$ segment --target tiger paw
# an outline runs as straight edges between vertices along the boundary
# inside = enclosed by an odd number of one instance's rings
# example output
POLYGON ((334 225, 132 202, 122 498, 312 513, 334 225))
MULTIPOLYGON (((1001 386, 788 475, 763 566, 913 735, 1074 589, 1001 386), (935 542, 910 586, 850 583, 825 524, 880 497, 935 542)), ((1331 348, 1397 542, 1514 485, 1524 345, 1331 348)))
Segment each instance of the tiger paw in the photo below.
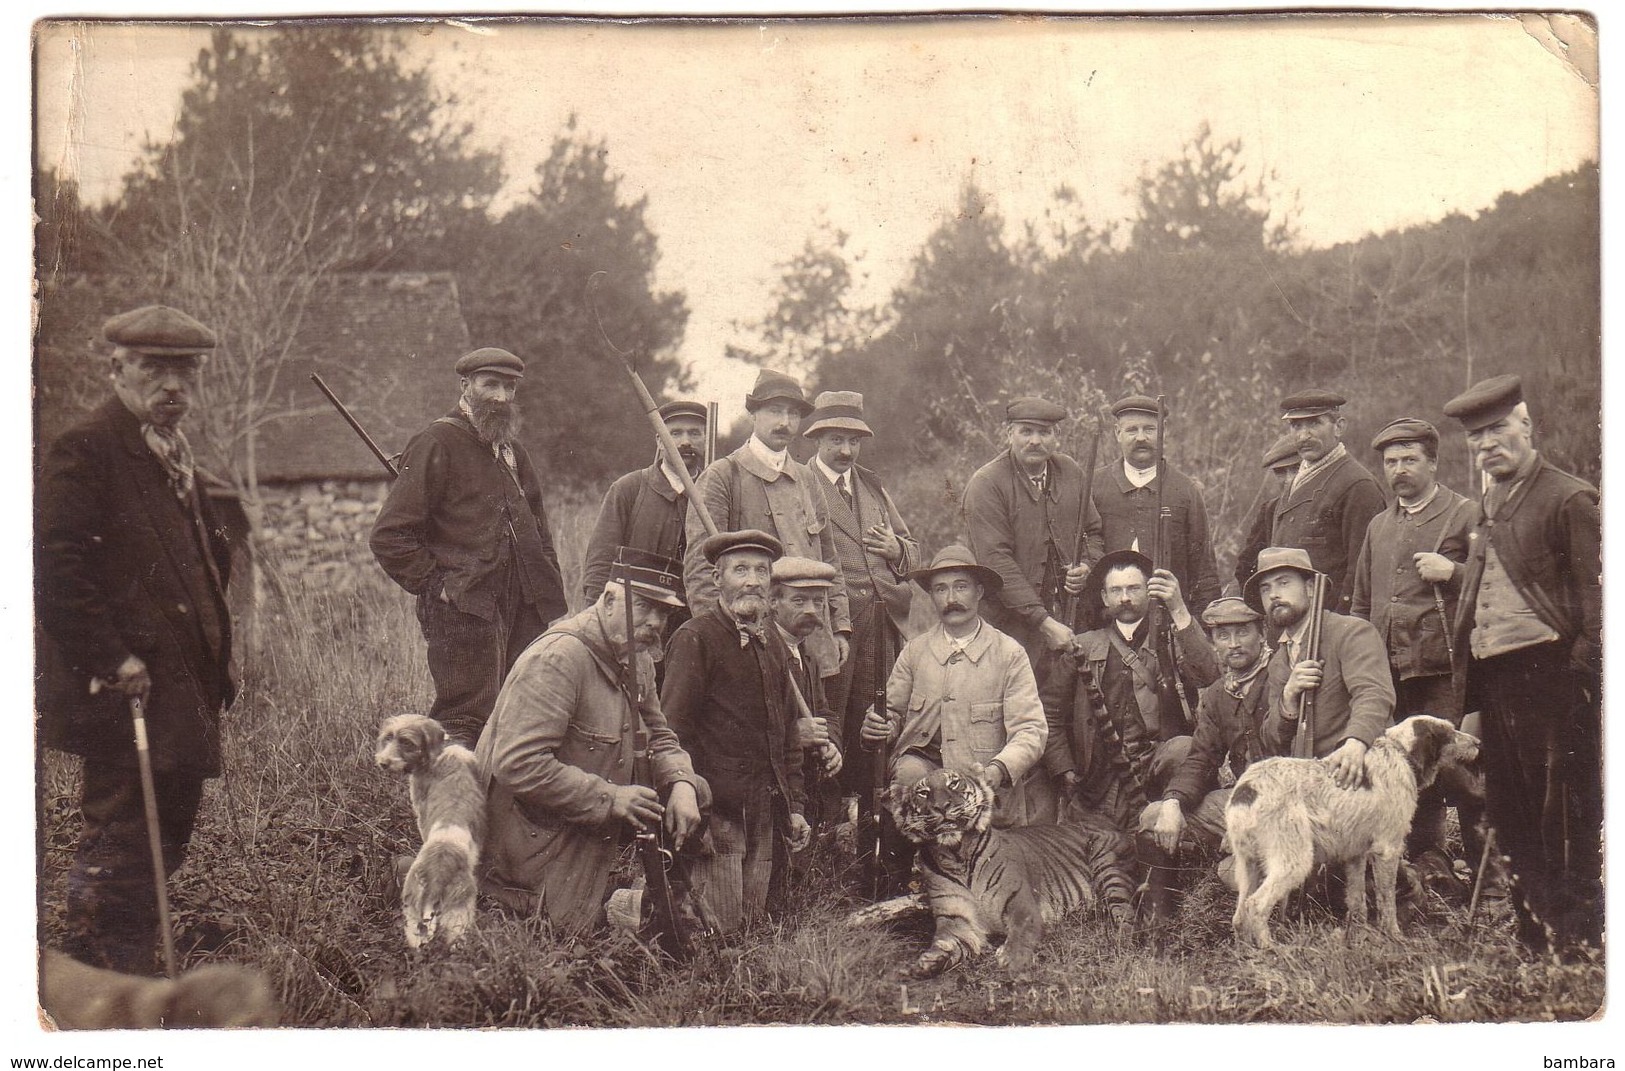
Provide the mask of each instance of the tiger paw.
POLYGON ((917 980, 934 977, 958 966, 964 957, 964 950, 958 945, 946 946, 934 945, 922 954, 909 970, 909 975, 917 980))

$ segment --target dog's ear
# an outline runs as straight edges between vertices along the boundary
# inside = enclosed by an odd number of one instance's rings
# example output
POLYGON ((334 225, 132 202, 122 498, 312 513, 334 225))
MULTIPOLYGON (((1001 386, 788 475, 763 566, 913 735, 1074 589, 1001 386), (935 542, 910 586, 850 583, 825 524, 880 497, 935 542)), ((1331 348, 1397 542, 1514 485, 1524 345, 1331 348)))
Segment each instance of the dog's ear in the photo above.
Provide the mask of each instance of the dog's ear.
POLYGON ((445 730, 438 721, 425 717, 409 727, 407 734, 412 744, 427 759, 433 759, 443 748, 445 740, 445 730))
POLYGON ((1419 786, 1432 780, 1441 753, 1449 738, 1455 731, 1453 727, 1439 719, 1423 716, 1418 716, 1408 719, 1410 734, 1409 758, 1416 769, 1419 786))

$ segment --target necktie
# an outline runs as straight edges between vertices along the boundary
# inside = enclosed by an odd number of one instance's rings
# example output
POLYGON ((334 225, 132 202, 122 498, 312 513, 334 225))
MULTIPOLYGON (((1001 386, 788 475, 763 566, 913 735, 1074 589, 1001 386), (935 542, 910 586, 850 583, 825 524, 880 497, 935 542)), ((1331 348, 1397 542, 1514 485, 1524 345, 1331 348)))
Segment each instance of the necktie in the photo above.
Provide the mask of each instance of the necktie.
POLYGON ((184 500, 191 494, 195 481, 195 465, 190 445, 183 432, 176 428, 168 428, 148 423, 142 425, 143 438, 165 469, 177 498, 184 500))
POLYGON ((842 475, 838 481, 837 486, 849 510, 854 509, 854 501, 852 492, 850 486, 850 473, 842 475))

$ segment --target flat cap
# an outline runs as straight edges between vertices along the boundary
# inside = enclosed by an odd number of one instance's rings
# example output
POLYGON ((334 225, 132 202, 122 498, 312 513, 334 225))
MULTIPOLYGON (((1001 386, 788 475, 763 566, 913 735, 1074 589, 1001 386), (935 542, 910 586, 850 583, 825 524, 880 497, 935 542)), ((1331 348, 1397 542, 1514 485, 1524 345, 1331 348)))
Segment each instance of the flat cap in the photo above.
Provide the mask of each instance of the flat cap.
POLYGON ((111 344, 136 352, 158 357, 182 357, 202 354, 216 347, 217 339, 214 332, 186 313, 164 305, 148 305, 118 314, 105 321, 102 328, 103 337, 111 344))
POLYGON ((971 573, 983 586, 985 593, 993 593, 1002 588, 1003 579, 996 571, 977 563, 971 551, 965 546, 956 544, 947 546, 939 550, 928 566, 908 573, 907 578, 928 591, 932 578, 938 573, 957 570, 971 573))
POLYGON ((805 588, 831 588, 835 581, 838 572, 834 566, 822 561, 796 556, 786 556, 778 559, 772 564, 771 577, 773 583, 805 588))
POLYGON ((723 554, 741 550, 753 550, 768 554, 774 561, 783 556, 783 545, 777 538, 764 531, 752 529, 732 532, 721 532, 707 538, 702 545, 702 552, 707 561, 714 565, 723 554))
POLYGON ((662 405, 657 409, 662 421, 669 421, 678 417, 690 417, 705 421, 708 417, 708 411, 705 405, 701 402, 689 400, 675 400, 662 405))
POLYGON ((1348 399, 1335 392, 1318 388, 1311 388, 1294 393, 1283 398, 1280 403, 1283 419, 1295 419, 1312 417, 1335 411, 1345 404, 1348 399))
POLYGON ((1265 469, 1272 469, 1289 460, 1297 461, 1298 455, 1297 436, 1288 433, 1280 436, 1262 455, 1261 467, 1265 469))
POLYGON ((1012 423, 1030 423, 1053 424, 1068 418, 1068 411, 1063 407, 1044 398, 1032 396, 1024 396, 1012 400, 1006 407, 1006 421, 1012 423))
POLYGON ((1443 412, 1461 423, 1467 431, 1473 431, 1500 420, 1524 400, 1521 379, 1518 375, 1502 375, 1481 381, 1443 405, 1443 412))
POLYGON ((1260 622, 1264 616, 1246 603, 1241 597, 1227 596, 1215 600, 1201 613, 1201 622, 1212 629, 1222 625, 1239 625, 1260 622))
POLYGON ((669 557, 637 548, 622 546, 617 548, 616 556, 608 575, 606 588, 629 582, 636 593, 652 601, 679 608, 684 606, 680 564, 669 557))
POLYGON ((1295 547, 1269 547, 1259 553, 1255 571, 1243 587, 1243 594, 1248 600, 1256 603, 1258 583, 1266 574, 1283 569, 1292 569, 1312 578, 1317 574, 1307 550, 1295 547))
POLYGON ((1114 417, 1119 417, 1129 412, 1141 412, 1160 416, 1157 399, 1141 394, 1134 394, 1123 398, 1113 404, 1110 410, 1114 417))
POLYGON ((460 376, 470 376, 483 370, 522 379, 525 364, 519 357, 505 350, 494 347, 485 347, 473 351, 458 359, 454 367, 456 373, 460 376))
POLYGON ((863 397, 861 393, 849 391, 823 391, 814 399, 814 407, 802 432, 803 436, 810 437, 821 430, 843 430, 865 435, 873 435, 872 431, 863 418, 863 397))
POLYGON ((753 413, 759 408, 770 401, 781 400, 791 402, 804 418, 814 407, 806 401, 802 388, 798 381, 784 373, 769 369, 762 369, 752 390, 745 398, 746 411, 753 413))
POLYGON ((1439 434, 1434 425, 1422 419, 1410 417, 1400 417, 1385 426, 1372 439, 1372 449, 1380 453, 1388 446, 1396 443, 1417 442, 1429 443, 1436 450, 1439 440, 1439 434))

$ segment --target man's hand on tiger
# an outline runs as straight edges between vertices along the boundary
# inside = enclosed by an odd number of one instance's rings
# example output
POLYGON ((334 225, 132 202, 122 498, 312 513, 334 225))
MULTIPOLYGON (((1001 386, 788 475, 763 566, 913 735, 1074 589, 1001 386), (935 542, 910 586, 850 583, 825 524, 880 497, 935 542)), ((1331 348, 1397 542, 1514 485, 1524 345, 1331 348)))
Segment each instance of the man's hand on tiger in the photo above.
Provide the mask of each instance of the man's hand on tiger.
POLYGON ((790 828, 788 837, 790 850, 795 854, 803 850, 811 843, 812 830, 804 816, 798 813, 791 813, 789 820, 790 828))
POLYGON ((1185 823, 1182 807, 1177 800, 1170 799, 1161 801, 1156 819, 1150 832, 1157 846, 1165 852, 1172 854, 1176 852, 1184 829, 1185 823))

